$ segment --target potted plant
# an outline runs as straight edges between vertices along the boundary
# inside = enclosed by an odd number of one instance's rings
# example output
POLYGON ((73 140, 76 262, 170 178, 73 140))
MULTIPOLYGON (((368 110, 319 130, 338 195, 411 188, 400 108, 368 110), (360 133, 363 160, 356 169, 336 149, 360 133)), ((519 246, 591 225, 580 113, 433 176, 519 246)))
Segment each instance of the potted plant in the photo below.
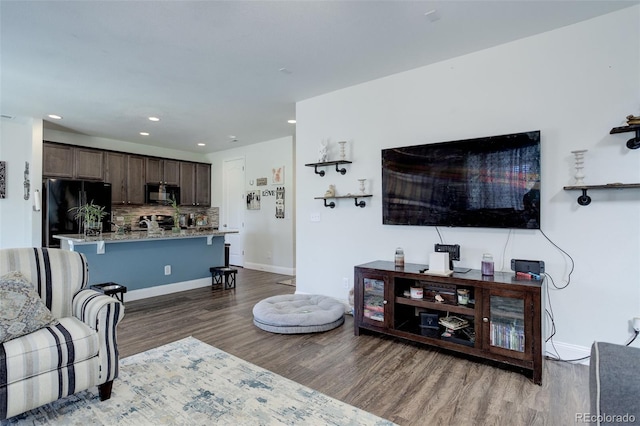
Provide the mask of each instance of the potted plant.
POLYGON ((86 236, 95 236, 100 234, 102 218, 108 214, 104 210, 105 207, 94 204, 93 199, 91 202, 69 209, 70 212, 73 211, 75 220, 81 221, 83 230, 86 236))

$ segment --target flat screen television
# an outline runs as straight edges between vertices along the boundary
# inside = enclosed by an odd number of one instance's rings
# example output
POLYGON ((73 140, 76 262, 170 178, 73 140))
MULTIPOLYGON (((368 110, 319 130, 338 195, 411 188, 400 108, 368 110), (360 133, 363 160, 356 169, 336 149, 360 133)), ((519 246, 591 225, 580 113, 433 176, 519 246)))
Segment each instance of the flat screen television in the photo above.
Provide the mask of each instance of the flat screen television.
POLYGON ((383 224, 394 225, 540 229, 540 130, 519 133, 388 149, 382 149, 382 190, 383 224))

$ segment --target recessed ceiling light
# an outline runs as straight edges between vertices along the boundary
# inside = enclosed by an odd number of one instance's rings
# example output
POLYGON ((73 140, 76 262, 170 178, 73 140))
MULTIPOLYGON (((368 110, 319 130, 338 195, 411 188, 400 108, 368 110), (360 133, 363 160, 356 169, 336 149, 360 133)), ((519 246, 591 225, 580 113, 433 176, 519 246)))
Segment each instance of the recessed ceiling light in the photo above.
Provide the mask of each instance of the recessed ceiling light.
POLYGON ((151 135, 147 132, 140 132, 140 135, 144 136, 148 136, 151 135))
POLYGON ((152 116, 147 118, 150 119, 148 120, 155 122, 157 122, 161 120, 157 117, 152 116))
POLYGON ((295 124, 297 121, 295 119, 291 119, 287 121, 289 124, 295 124))
POLYGON ((58 120, 62 119, 62 116, 57 115, 53 114, 49 114, 48 117, 54 119, 58 120))
POLYGON ((204 143, 199 143, 196 145, 201 146, 206 146, 206 144, 204 143))

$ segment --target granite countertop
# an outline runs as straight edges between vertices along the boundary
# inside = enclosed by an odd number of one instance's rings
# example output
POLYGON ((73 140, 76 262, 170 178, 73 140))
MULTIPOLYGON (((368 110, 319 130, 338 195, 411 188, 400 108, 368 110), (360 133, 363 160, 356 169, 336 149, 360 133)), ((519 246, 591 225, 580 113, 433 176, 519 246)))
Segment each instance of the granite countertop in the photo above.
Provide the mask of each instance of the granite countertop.
POLYGON ((115 232, 103 233, 99 236, 92 237, 88 237, 82 234, 70 234, 54 235, 53 237, 57 239, 69 241, 76 244, 80 243, 89 244, 87 243, 110 242, 143 241, 154 240, 164 240, 182 238, 193 238, 211 236, 223 236, 230 233, 236 233, 239 231, 221 231, 211 228, 200 228, 196 229, 181 229, 180 233, 175 233, 170 230, 161 230, 156 234, 150 234, 146 231, 135 231, 123 234, 119 234, 115 232))

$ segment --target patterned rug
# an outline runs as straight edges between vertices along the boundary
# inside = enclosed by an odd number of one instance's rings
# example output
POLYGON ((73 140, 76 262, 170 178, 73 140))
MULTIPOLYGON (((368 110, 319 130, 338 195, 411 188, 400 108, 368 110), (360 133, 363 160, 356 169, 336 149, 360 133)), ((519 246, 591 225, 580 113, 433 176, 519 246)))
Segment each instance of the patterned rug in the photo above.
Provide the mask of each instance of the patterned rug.
POLYGON ((392 425, 394 424, 247 362, 191 337, 121 360, 120 376, 114 383, 111 399, 100 403, 96 387, 9 419, 6 424, 38 425, 42 424, 71 425, 295 425, 392 425))
POLYGON ((281 284, 285 285, 294 286, 295 288, 296 284, 296 280, 295 277, 291 279, 288 279, 277 282, 277 284, 281 284))

